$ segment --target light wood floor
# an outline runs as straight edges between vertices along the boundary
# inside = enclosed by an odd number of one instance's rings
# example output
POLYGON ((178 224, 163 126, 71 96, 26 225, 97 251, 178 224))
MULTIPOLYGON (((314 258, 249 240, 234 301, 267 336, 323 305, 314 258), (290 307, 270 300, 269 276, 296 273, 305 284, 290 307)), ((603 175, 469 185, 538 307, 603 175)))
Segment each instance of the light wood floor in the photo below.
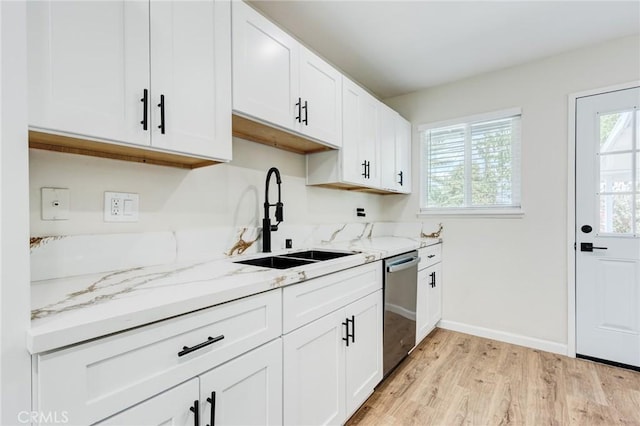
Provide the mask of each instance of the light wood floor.
POLYGON ((640 373, 508 344, 445 330, 437 329, 421 343, 353 416, 346 425, 508 425, 640 425, 640 373))

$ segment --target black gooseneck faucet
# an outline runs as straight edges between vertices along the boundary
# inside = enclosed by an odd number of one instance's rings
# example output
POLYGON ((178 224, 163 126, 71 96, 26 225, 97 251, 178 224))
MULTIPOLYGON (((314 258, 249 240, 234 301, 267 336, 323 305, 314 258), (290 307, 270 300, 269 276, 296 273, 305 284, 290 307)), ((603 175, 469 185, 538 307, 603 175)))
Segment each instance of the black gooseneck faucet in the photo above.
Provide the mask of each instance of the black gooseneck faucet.
POLYGON ((271 231, 278 231, 278 226, 283 220, 283 204, 281 201, 281 178, 279 170, 273 166, 267 173, 265 187, 265 192, 264 213, 262 234, 263 248, 263 252, 271 252, 271 231), (276 177, 276 182, 278 186, 278 201, 274 204, 269 204, 269 187, 271 175, 275 173, 276 177), (271 221, 269 215, 269 207, 276 206, 275 214, 275 218, 277 222, 275 225, 271 225, 271 221))

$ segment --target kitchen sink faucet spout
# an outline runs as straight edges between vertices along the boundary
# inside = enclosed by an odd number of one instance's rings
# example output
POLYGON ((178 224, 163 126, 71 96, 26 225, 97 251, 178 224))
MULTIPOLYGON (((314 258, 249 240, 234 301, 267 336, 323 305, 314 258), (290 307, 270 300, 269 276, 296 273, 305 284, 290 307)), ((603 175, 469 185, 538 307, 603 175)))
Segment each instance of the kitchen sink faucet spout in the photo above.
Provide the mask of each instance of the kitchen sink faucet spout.
POLYGON ((279 170, 275 167, 271 167, 267 173, 265 187, 265 192, 264 213, 262 234, 263 248, 263 252, 271 252, 271 231, 278 231, 278 226, 283 220, 283 204, 281 201, 281 178, 279 170), (278 201, 274 204, 269 204, 269 190, 271 175, 275 174, 278 187, 278 201), (278 222, 274 225, 271 225, 271 221, 269 215, 269 207, 276 206, 275 215, 275 220, 278 222))

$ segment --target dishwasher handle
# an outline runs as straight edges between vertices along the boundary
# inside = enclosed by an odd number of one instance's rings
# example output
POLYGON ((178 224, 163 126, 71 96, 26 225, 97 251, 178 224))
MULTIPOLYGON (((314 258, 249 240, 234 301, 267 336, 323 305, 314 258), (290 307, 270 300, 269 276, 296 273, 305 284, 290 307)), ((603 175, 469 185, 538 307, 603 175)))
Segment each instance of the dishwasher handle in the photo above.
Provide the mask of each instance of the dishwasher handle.
POLYGON ((420 262, 421 259, 418 255, 413 257, 408 257, 397 261, 391 264, 387 265, 387 272, 392 273, 397 272, 408 269, 415 266, 420 262))

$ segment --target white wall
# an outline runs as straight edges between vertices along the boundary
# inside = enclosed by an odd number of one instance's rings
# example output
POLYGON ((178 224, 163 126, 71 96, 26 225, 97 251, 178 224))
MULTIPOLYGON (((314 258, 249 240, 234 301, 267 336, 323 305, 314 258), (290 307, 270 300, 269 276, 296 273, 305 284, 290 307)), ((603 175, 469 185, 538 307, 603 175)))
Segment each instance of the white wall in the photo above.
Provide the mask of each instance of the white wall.
MULTIPOLYGON (((379 220, 382 216, 382 196, 305 186, 305 156, 234 138, 232 163, 188 170, 30 149, 30 172, 31 236, 126 232, 138 232, 238 225, 261 226, 263 211, 266 171, 273 166, 278 167, 282 175, 282 192, 285 224, 308 224, 379 220), (136 223, 103 223, 103 191, 133 192, 140 194, 140 221, 136 223), (40 187, 62 187, 70 189, 70 219, 66 221, 42 221, 40 212, 40 187), (367 218, 357 218, 355 212, 356 207, 365 207, 367 218)), ((271 182, 270 202, 277 201, 277 187, 273 178, 271 182)))
POLYGON ((0 208, 0 425, 12 425, 21 423, 17 413, 30 410, 30 356, 26 349, 26 334, 30 324, 30 292, 27 202, 28 174, 26 88, 26 26, 25 3, 21 1, 3 2, 0 7, 0 208))
MULTIPOLYGON (((536 345, 561 352, 567 343, 567 223, 567 152, 568 94, 640 79, 640 42, 638 36, 620 39, 515 67, 470 78, 465 80, 386 100, 389 104, 415 125, 514 107, 522 107, 522 193, 525 216, 520 219, 443 218, 444 316, 445 324, 486 334, 485 328, 517 341, 517 336, 543 340, 536 345)), ((419 207, 419 141, 414 130, 413 145, 414 194, 409 198, 387 197, 384 201, 385 220, 415 220, 419 207)), ((537 344, 535 339, 523 343, 537 344)))

